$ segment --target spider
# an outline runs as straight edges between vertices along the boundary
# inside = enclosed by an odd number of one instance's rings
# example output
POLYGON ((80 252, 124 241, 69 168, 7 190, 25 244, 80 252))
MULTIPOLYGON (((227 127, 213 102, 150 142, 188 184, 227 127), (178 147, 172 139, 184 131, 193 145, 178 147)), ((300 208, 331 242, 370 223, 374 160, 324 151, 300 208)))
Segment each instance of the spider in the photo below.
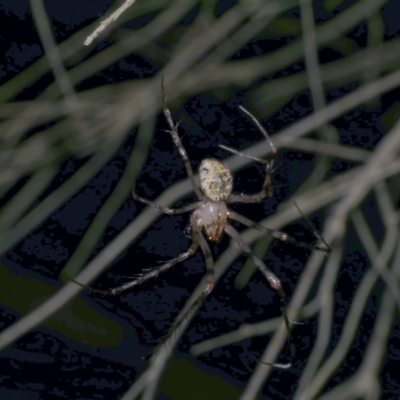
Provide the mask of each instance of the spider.
MULTIPOLYGON (((203 290, 186 311, 170 328, 154 349, 143 360, 148 359, 158 351, 196 308, 206 299, 213 290, 215 283, 213 258, 207 241, 218 243, 224 233, 230 236, 252 260, 272 288, 276 290, 281 298, 281 310, 289 340, 291 336, 291 326, 287 313, 287 303, 286 296, 280 281, 261 259, 254 255, 250 248, 235 229, 229 224, 229 220, 233 220, 272 236, 284 242, 292 242, 299 246, 326 252, 330 251, 329 247, 318 234, 313 226, 313 231, 323 242, 326 247, 319 247, 298 241, 284 232, 270 229, 239 214, 228 208, 227 203, 259 203, 265 198, 273 195, 273 186, 271 180, 271 174, 276 156, 277 150, 267 132, 253 115, 243 107, 239 106, 242 111, 250 117, 267 141, 272 151, 272 156, 270 160, 259 159, 240 152, 227 146, 219 146, 235 154, 247 157, 266 165, 265 171, 266 176, 262 185, 260 192, 250 195, 237 195, 232 193, 233 183, 233 176, 227 167, 219 160, 212 158, 208 158, 201 161, 199 169, 200 187, 195 183, 193 171, 188 157, 177 131, 178 125, 173 122, 170 110, 168 109, 162 80, 161 89, 164 114, 170 128, 169 132, 183 160, 190 182, 199 201, 180 208, 170 208, 164 207, 140 196, 133 189, 132 198, 157 209, 166 214, 171 215, 192 212, 190 216, 190 234, 192 242, 188 249, 171 260, 158 267, 148 269, 136 276, 134 280, 109 290, 94 289, 74 281, 78 284, 96 292, 107 295, 115 295, 140 284, 166 271, 176 264, 182 262, 195 254, 199 247, 203 253, 206 265, 206 283, 203 290)), ((267 364, 274 367, 284 369, 290 368, 290 364, 267 364)), ((295 348, 293 343, 290 347, 291 357, 295 357, 295 348)))

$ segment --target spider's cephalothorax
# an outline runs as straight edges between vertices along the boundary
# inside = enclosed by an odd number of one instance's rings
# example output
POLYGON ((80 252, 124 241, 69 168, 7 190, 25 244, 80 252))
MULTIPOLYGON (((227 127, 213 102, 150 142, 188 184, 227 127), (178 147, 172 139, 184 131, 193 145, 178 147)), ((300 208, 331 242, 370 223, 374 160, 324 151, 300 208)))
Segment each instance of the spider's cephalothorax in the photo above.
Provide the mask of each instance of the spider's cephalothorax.
MULTIPOLYGON (((266 139, 272 151, 272 158, 268 161, 249 156, 226 146, 220 146, 238 155, 248 157, 265 165, 266 176, 262 185, 260 192, 252 195, 238 195, 232 194, 233 178, 231 173, 225 165, 219 161, 211 158, 205 159, 201 162, 199 170, 200 188, 196 184, 191 165, 177 131, 177 125, 174 124, 166 104, 164 91, 162 86, 164 113, 170 128, 169 132, 180 153, 194 191, 198 198, 198 202, 174 209, 161 206, 132 192, 133 198, 159 210, 167 214, 178 214, 191 211, 189 232, 192 239, 189 249, 163 265, 150 269, 139 275, 133 280, 111 290, 95 290, 100 293, 114 295, 140 284, 168 270, 169 268, 195 254, 196 250, 200 247, 204 255, 206 266, 206 283, 202 292, 183 314, 171 327, 165 336, 149 355, 155 354, 158 350, 171 336, 188 317, 205 299, 213 290, 215 281, 213 259, 207 240, 218 242, 224 232, 230 236, 252 260, 272 288, 278 292, 282 301, 282 313, 289 338, 291 333, 291 328, 287 314, 286 305, 286 297, 280 281, 261 259, 254 255, 250 248, 236 230, 230 225, 229 220, 234 220, 272 236, 280 240, 294 243, 299 246, 326 252, 330 251, 329 245, 323 248, 298 241, 285 233, 270 229, 228 209, 227 203, 237 202, 244 203, 258 203, 273 193, 271 179, 271 173, 277 151, 272 141, 263 127, 249 112, 242 107, 239 108, 250 116, 266 139), (206 238, 202 235, 204 230, 206 238)), ((271 364, 277 368, 286 368, 291 365, 271 364)), ((294 344, 291 348, 291 356, 294 357, 294 344)))

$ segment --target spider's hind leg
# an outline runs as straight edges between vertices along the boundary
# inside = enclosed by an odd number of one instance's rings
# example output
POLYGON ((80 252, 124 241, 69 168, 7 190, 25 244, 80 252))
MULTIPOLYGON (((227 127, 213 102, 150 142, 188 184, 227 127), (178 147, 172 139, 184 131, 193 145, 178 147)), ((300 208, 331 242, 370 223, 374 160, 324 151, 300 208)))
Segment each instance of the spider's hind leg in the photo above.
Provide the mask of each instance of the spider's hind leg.
POLYGON ((198 243, 194 241, 191 245, 187 251, 180 254, 178 256, 171 260, 158 267, 154 267, 147 272, 139 274, 131 281, 119 286, 109 290, 96 289, 86 285, 84 285, 72 279, 72 281, 81 286, 92 291, 105 295, 116 295, 124 291, 133 287, 141 284, 150 279, 158 276, 161 272, 165 272, 174 265, 181 262, 194 255, 198 247, 198 243))
POLYGON ((285 232, 271 229, 266 227, 239 214, 230 210, 229 218, 239 222, 248 227, 257 229, 258 230, 284 242, 289 242, 294 244, 300 247, 307 248, 307 249, 320 251, 326 254, 330 253, 331 249, 323 239, 321 235, 317 235, 318 238, 321 238, 325 247, 317 246, 301 241, 299 241, 285 232))
POLYGON ((325 248, 321 248, 322 252, 326 255, 326 254, 331 252, 332 250, 331 248, 324 239, 321 234, 310 219, 304 214, 298 206, 296 202, 292 201, 297 209, 303 218, 307 223, 312 230, 315 237, 317 238, 324 244, 325 248))
POLYGON ((168 341, 171 337, 182 325, 192 313, 194 313, 212 291, 214 288, 215 282, 213 258, 208 244, 195 221, 193 215, 191 219, 193 243, 202 248, 206 264, 206 285, 198 297, 192 302, 184 313, 180 316, 176 322, 174 322, 166 334, 162 337, 157 345, 143 360, 147 360, 157 353, 168 341))
MULTIPOLYGON (((267 280, 271 287, 277 291, 281 298, 281 310, 287 332, 291 359, 294 359, 296 354, 296 349, 294 343, 292 342, 291 327, 287 312, 287 298, 280 281, 272 271, 257 257, 253 253, 247 244, 233 227, 227 224, 224 229, 227 234, 234 240, 235 240, 245 254, 251 257, 254 263, 267 280)), ((292 363, 291 362, 287 364, 273 363, 266 363, 266 364, 278 369, 287 369, 291 367, 292 363)))

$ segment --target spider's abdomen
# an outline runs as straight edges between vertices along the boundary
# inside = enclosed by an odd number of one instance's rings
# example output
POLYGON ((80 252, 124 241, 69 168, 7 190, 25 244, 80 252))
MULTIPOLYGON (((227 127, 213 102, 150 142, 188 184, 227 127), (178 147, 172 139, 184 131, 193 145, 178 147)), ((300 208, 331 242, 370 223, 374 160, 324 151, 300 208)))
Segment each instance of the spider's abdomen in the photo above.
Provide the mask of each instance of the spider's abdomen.
POLYGON ((215 159, 204 159, 200 165, 199 171, 201 188, 205 196, 214 201, 221 201, 226 200, 231 193, 232 189, 233 179, 232 175, 228 168, 221 162, 215 159))
POLYGON ((199 227, 204 229, 208 240, 218 242, 223 234, 224 228, 226 224, 229 213, 228 209, 223 201, 216 202, 214 201, 204 201, 200 203, 199 207, 193 214, 194 219, 195 217, 195 222, 199 227))

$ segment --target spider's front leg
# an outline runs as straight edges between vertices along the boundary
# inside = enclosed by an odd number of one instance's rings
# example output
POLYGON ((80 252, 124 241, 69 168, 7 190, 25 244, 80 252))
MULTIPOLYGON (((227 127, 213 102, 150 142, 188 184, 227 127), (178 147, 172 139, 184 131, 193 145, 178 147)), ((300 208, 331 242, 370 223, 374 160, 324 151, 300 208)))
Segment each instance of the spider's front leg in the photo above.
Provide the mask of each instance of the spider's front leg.
MULTIPOLYGON (((201 191, 195 182, 194 177, 193 171, 188 157, 185 149, 178 134, 177 127, 174 123, 172 119, 171 113, 167 106, 165 93, 163 83, 163 78, 162 76, 161 85, 162 99, 165 117, 170 128, 169 132, 175 145, 176 145, 184 163, 188 176, 194 191, 198 198, 198 199, 202 199, 204 197, 201 191)), ((196 203, 190 205, 175 209, 164 207, 153 202, 140 196, 133 189, 132 194, 133 200, 137 200, 170 215, 173 214, 178 214, 194 210, 198 207, 198 204, 196 203)))
POLYGON ((235 154, 249 158, 266 165, 265 170, 266 176, 261 189, 260 192, 252 195, 240 195, 230 194, 228 198, 229 203, 235 202, 250 203, 259 203, 266 197, 273 196, 273 186, 271 176, 272 171, 275 160, 277 154, 277 150, 272 140, 269 136, 267 132, 257 119, 247 110, 243 107, 239 106, 240 109, 250 117, 263 135, 266 139, 270 147, 272 152, 272 156, 270 160, 265 160, 250 156, 246 154, 224 145, 219 146, 235 154))
POLYGON ((165 93, 163 81, 164 77, 162 75, 161 84, 162 98, 165 117, 170 128, 170 133, 174 143, 176 145, 184 163, 189 179, 192 185, 194 192, 200 200, 203 196, 201 191, 195 183, 193 171, 188 157, 185 149, 178 134, 177 127, 179 125, 175 125, 172 119, 171 113, 167 106, 165 93))

